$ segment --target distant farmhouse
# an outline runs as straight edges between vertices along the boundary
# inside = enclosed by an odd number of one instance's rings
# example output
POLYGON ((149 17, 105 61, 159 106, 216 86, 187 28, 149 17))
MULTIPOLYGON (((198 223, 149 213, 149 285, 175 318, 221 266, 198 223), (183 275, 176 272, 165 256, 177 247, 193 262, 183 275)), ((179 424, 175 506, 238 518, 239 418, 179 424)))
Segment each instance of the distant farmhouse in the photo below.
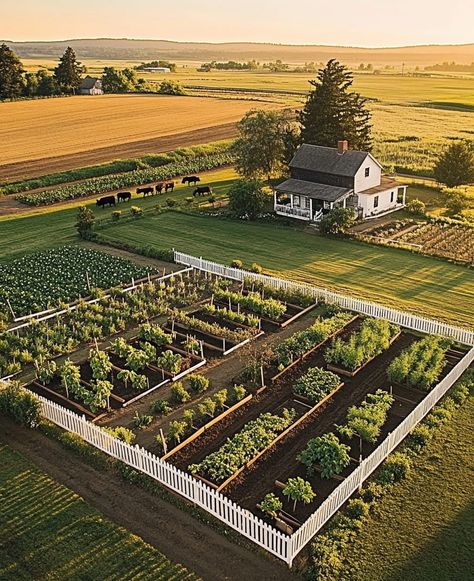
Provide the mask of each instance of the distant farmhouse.
POLYGON ((353 208, 359 218, 370 218, 399 209, 405 205, 407 186, 399 183, 393 179, 382 175, 382 166, 369 152, 349 150, 347 141, 340 141, 337 148, 333 148, 304 144, 298 149, 290 164, 290 178, 276 186, 274 197, 274 209, 277 214, 311 222, 317 222, 333 208, 353 208))
POLYGON ((158 73, 170 73, 171 71, 172 70, 168 67, 146 67, 141 70, 143 70, 147 72, 158 73))
POLYGON ((82 81, 80 87, 80 94, 87 95, 103 95, 102 82, 100 78, 92 77, 88 75, 82 81))

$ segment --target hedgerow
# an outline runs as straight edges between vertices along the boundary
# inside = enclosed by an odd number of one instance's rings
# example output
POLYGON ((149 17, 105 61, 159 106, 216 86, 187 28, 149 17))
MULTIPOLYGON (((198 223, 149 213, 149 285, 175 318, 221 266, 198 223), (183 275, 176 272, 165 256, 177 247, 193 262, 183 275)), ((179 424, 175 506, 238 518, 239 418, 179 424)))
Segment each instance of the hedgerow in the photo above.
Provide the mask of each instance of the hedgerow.
POLYGON ((173 161, 157 168, 151 168, 133 171, 122 174, 118 174, 89 179, 77 184, 66 185, 40 192, 20 194, 15 199, 27 205, 34 206, 46 205, 62 201, 93 195, 97 195, 124 188, 128 188, 157 181, 171 179, 181 175, 192 174, 213 169, 233 163, 234 159, 233 155, 229 153, 219 153, 221 154, 206 155, 201 157, 183 161, 173 161))

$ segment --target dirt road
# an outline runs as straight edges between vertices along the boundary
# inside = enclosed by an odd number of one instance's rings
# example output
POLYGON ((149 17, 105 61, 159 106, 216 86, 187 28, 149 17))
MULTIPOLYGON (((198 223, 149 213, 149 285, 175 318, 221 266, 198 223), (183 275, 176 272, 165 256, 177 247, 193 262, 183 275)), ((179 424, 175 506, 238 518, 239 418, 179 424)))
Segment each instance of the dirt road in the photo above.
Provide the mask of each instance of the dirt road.
POLYGON ((150 493, 126 483, 110 472, 96 470, 65 449, 58 443, 35 431, 22 428, 1 416, 0 421, 0 440, 26 456, 39 468, 78 494, 112 521, 124 527, 158 549, 170 559, 182 564, 199 575, 206 581, 243 580, 256 581, 285 580, 298 579, 284 565, 239 546, 178 508, 150 493))

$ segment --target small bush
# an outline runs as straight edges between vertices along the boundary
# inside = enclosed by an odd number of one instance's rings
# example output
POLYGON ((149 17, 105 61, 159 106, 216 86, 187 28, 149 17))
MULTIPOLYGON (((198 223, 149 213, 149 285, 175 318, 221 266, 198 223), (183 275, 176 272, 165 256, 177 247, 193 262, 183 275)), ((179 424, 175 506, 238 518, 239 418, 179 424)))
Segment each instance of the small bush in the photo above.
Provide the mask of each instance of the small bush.
POLYGON ((178 204, 177 200, 171 198, 167 198, 165 201, 168 207, 174 207, 178 204))
POLYGON ((417 453, 431 440, 432 434, 429 427, 421 424, 415 427, 412 431, 408 437, 406 441, 407 446, 413 451, 417 453))
POLYGON ((385 485, 390 485, 398 482, 406 478, 409 473, 411 465, 410 459, 404 454, 400 452, 395 452, 386 459, 379 471, 378 477, 377 479, 380 484, 385 485))
POLYGON ((426 205, 421 200, 417 199, 414 199, 409 201, 406 205, 406 210, 411 213, 413 214, 420 215, 424 215, 426 211, 426 205))
POLYGON ((460 405, 466 400, 469 395, 470 391, 468 385, 462 382, 460 382, 451 389, 450 393, 450 397, 459 405, 460 405))
POLYGON ((428 426, 434 428, 440 425, 445 423, 451 419, 452 413, 448 410, 441 407, 436 407, 438 408, 433 409, 431 413, 426 417, 425 422, 428 426))
POLYGON ((194 201, 194 198, 192 197, 186 197, 185 200, 188 205, 192 205, 194 201))
POLYGON ((263 267, 257 263, 252 263, 251 267, 250 268, 251 272, 258 274, 261 274, 263 271, 263 267))
POLYGON ((243 264, 242 260, 238 259, 234 259, 231 263, 231 267, 239 269, 241 269, 243 268, 243 264))
POLYGON ((235 404, 242 400, 246 395, 246 390, 244 386, 242 385, 234 385, 230 390, 229 396, 229 400, 231 404, 235 404))
POLYGON ((130 210, 132 215, 136 217, 141 216, 143 213, 143 209, 137 206, 131 206, 130 210))
POLYGON ((116 426, 118 427, 106 428, 104 430, 119 440, 124 442, 128 444, 132 444, 136 437, 133 431, 123 426, 116 426))
POLYGON ((186 403, 191 397, 189 393, 185 388, 181 382, 175 382, 171 388, 171 398, 173 402, 178 404, 181 403, 186 403))
POLYGON ((0 384, 0 412, 10 416, 13 420, 21 425, 31 428, 35 427, 39 424, 40 416, 40 402, 34 395, 21 387, 16 383, 10 383, 6 384, 0 384))
POLYGON ((122 214, 122 211, 120 210, 116 210, 112 212, 112 220, 114 221, 118 221, 120 218, 122 214))
POLYGON ((136 413, 133 419, 134 427, 138 429, 143 429, 147 427, 151 424, 153 420, 153 416, 151 415, 143 414, 143 415, 136 412, 136 413))
POLYGON ((280 510, 282 509, 283 505, 282 501, 273 493, 268 493, 263 499, 260 504, 261 510, 273 518, 276 518, 280 510))
POLYGON ((370 507, 362 498, 357 498, 349 501, 346 509, 346 513, 350 518, 360 520, 368 516, 370 507))
POLYGON ((370 482, 367 487, 363 488, 360 494, 360 496, 367 504, 371 504, 381 497, 383 490, 381 485, 374 482, 370 482))
POLYGON ((150 407, 150 411, 155 414, 167 414, 171 412, 172 411, 172 407, 168 401, 164 399, 158 399, 153 402, 150 407))
POLYGON ((207 390, 209 386, 209 380, 202 375, 198 374, 190 374, 188 377, 190 385, 191 390, 195 393, 201 393, 207 390))

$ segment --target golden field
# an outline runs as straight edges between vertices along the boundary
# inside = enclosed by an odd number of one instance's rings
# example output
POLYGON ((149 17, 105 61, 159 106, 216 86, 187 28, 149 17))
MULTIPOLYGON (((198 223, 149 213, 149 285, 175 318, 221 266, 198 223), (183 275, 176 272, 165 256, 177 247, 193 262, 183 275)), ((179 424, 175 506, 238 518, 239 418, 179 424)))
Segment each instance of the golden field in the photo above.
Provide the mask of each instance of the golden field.
MULTIPOLYGON (((111 148, 109 159, 113 159, 113 148, 122 144, 148 141, 158 137, 178 134, 237 122, 253 105, 250 101, 151 95, 104 95, 99 97, 81 96, 66 98, 22 101, 0 104, 0 159, 2 165, 79 153, 101 148, 111 148)), ((214 140, 211 131, 209 141, 214 140)))

